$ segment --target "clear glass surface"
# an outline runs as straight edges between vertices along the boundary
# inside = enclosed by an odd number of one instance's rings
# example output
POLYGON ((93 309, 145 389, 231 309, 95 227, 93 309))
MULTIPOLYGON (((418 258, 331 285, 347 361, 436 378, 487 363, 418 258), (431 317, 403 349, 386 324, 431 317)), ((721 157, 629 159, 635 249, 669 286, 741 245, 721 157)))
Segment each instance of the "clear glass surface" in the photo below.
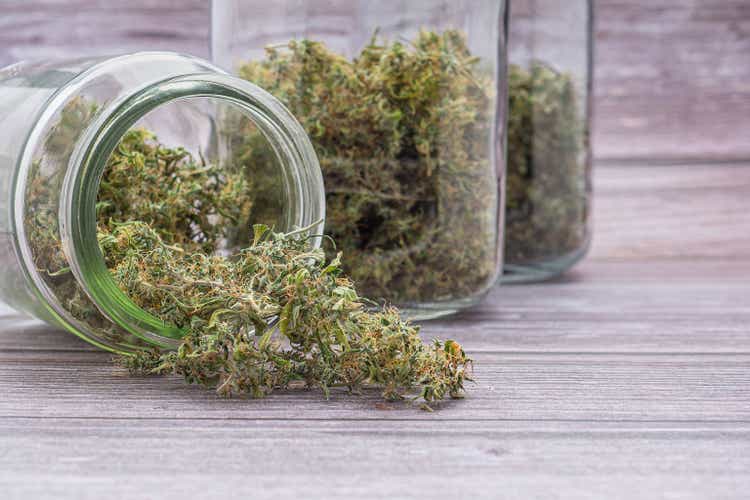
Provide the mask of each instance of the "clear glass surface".
POLYGON ((590 211, 591 193, 591 163, 589 142, 592 65, 592 36, 593 8, 590 0, 563 2, 555 0, 512 0, 510 8, 509 61, 509 91, 508 153, 506 193, 504 267, 503 282, 521 282, 551 278, 570 268, 587 253, 591 237, 590 211))
POLYGON ((505 70, 506 4, 501 0, 283 0, 229 0, 212 2, 212 55, 214 63, 267 89, 289 107, 309 134, 318 155, 326 186, 327 216, 326 232, 336 241, 336 251, 343 252, 345 269, 354 279, 361 294, 379 302, 395 303, 413 317, 422 319, 444 315, 477 303, 495 282, 501 265, 503 146, 505 115, 505 70))
POLYGON ((46 63, 19 64, 0 71, 0 234, 0 299, 18 309, 68 330, 105 349, 127 351, 151 345, 175 347, 181 333, 140 309, 116 286, 106 267, 97 239, 96 203, 99 184, 110 155, 124 134, 132 128, 148 128, 167 146, 184 148, 195 157, 231 169, 246 168, 228 160, 234 157, 228 129, 257 127, 269 156, 273 157, 275 188, 264 192, 272 209, 264 213, 269 219, 243 221, 221 247, 228 252, 244 244, 254 222, 272 222, 281 231, 315 224, 325 216, 321 174, 312 147, 298 123, 276 100, 256 86, 230 76, 203 60, 171 53, 140 53, 117 57, 46 63))

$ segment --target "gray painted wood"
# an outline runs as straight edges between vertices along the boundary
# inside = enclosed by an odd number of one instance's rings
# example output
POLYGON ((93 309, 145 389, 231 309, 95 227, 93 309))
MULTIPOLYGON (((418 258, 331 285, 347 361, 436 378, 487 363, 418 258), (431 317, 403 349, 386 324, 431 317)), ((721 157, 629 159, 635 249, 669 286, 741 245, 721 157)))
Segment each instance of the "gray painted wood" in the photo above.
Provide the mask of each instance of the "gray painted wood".
POLYGON ((158 491, 161 498, 204 496, 250 496, 260 498, 623 498, 745 498, 750 481, 750 310, 750 261, 741 206, 747 167, 720 165, 686 166, 630 165, 597 169, 597 239, 591 257, 566 276, 550 283, 495 288, 482 305, 451 318, 423 324, 423 337, 456 337, 476 361, 473 384, 463 400, 445 402, 431 414, 404 403, 383 403, 374 389, 354 397, 338 390, 326 401, 317 391, 291 390, 277 393, 264 400, 225 399, 173 377, 132 378, 110 364, 109 356, 67 333, 55 330, 0 308, 0 489, 7 498, 134 498, 158 491), (657 209, 664 212, 641 233, 648 242, 635 249, 627 247, 638 232, 627 220, 647 218, 657 209), (716 236, 710 225, 721 224, 726 236, 724 257, 708 253, 716 236), (706 216, 704 223, 688 229, 696 213, 706 216), (665 251, 673 237, 680 251, 665 251), (689 233, 682 241, 677 231, 689 233))
POLYGON ((706 159, 750 157, 750 142, 747 137, 750 125, 750 4, 747 0, 596 0, 598 19, 595 85, 596 126, 593 138, 597 156, 601 158, 661 158, 666 160, 684 158, 706 159))
POLYGON ((102 0, 0 0, 0 66, 20 60, 56 57, 78 57, 84 54, 105 55, 122 53, 140 50, 174 50, 208 58, 209 2, 200 0, 133 0, 125 2, 110 2, 102 0))
MULTIPOLYGON (((743 0, 669 0, 659 3, 599 0, 595 148, 598 156, 607 158, 706 159, 702 164, 663 166, 655 162, 610 163, 595 170, 595 238, 589 258, 570 274, 552 283, 496 288, 482 305, 453 318, 425 324, 424 337, 456 337, 476 360, 475 380, 465 400, 447 402, 429 414, 404 404, 383 404, 374 390, 353 397, 337 391, 326 401, 317 392, 287 391, 263 400, 223 400, 174 378, 131 378, 111 366, 108 356, 71 335, 23 318, 0 305, 0 498, 97 498, 188 497, 327 498, 745 498, 750 482, 750 305, 750 224, 747 196, 750 185, 750 163, 722 164, 714 159, 748 157, 750 145, 745 136, 750 90, 747 86, 750 10, 743 0)), ((0 1, 0 65, 22 58, 149 49, 179 50, 207 56, 208 2, 139 0, 119 4, 92 0, 0 1)))
POLYGON ((13 418, 0 420, 0 438, 8 450, 0 456, 0 482, 26 498, 42 499, 53 498, 144 498, 144 491, 153 493, 153 498, 252 498, 267 499, 320 497, 330 499, 435 498, 526 499, 741 498, 746 492, 746 476, 750 463, 750 429, 742 424, 586 424, 562 422, 541 426, 522 422, 437 422, 305 421, 228 421, 182 420, 177 428, 172 420, 127 421, 106 419, 76 420, 60 419, 46 420, 13 418))
MULTIPOLYGON (((587 260, 577 269, 555 282, 521 286, 500 287, 492 290, 487 300, 475 308, 444 320, 423 324, 424 337, 454 338, 470 347, 473 353, 531 354, 548 353, 598 353, 719 354, 723 353, 750 354, 750 335, 746 326, 750 323, 750 260, 724 262, 684 259, 672 261, 657 260, 623 261, 587 260)), ((96 348, 69 334, 62 334, 35 321, 8 315, 0 320, 4 326, 0 331, 0 354, 10 352, 97 352, 96 348)))
POLYGON ((468 343, 469 350, 476 362, 475 380, 465 399, 441 403, 432 414, 407 403, 384 403, 375 389, 357 397, 338 390, 326 401, 318 391, 291 389, 262 400, 222 399, 199 387, 186 386, 181 379, 153 377, 134 378, 110 365, 107 354, 76 352, 17 352, 0 354, 0 413, 2 417, 63 418, 173 419, 178 426, 181 419, 296 420, 349 420, 410 421, 448 422, 469 420, 484 421, 538 421, 540 425, 552 421, 639 422, 750 422, 750 354, 687 355, 638 353, 518 354, 472 352, 468 343))
MULTIPOLYGON (((665 0, 655 3, 648 0, 595 0, 597 17, 596 30, 595 83, 593 146, 597 158, 657 158, 661 160, 736 158, 750 158, 750 144, 747 133, 750 126, 750 5, 746 0, 665 0)), ((183 51, 206 57, 208 53, 209 2, 198 0, 133 0, 118 3, 99 0, 0 0, 0 66, 28 57, 75 56, 85 53, 108 54, 147 49, 183 51)))
POLYGON ((596 167, 594 175, 594 237, 591 256, 598 259, 662 259, 685 258, 718 259, 740 259, 750 257, 750 163, 741 162, 730 164, 709 164, 662 166, 646 163, 625 165, 615 164, 596 167))

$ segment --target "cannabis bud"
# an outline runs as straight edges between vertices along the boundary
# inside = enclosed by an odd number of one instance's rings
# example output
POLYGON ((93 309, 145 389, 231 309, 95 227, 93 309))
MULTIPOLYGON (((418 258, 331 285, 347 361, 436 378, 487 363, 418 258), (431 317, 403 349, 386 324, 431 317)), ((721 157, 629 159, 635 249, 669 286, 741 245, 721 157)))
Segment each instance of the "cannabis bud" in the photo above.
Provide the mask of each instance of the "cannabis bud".
MULTIPOLYGON (((326 230, 343 252, 342 265, 365 296, 382 301, 417 307, 422 303, 449 302, 479 295, 493 283, 498 267, 497 175, 490 154, 494 131, 495 93, 493 75, 481 67, 480 60, 469 52, 465 35, 455 29, 442 32, 422 31, 411 41, 380 42, 375 35, 356 57, 348 59, 332 51, 319 41, 301 40, 267 48, 265 59, 240 65, 238 75, 269 91, 292 111, 307 132, 319 158, 326 186, 326 230)), ((234 139, 236 157, 257 169, 272 160, 257 145, 260 139, 253 130, 238 129, 234 139)), ((334 259, 336 251, 330 248, 328 256, 334 259)))
POLYGON ((251 244, 231 256, 215 255, 212 250, 223 234, 223 222, 243 217, 251 206, 235 201, 246 197, 247 183, 243 173, 217 175, 216 166, 197 164, 185 150, 165 148, 149 132, 139 130, 128 132, 109 162, 99 195, 99 242, 109 268, 119 287, 140 307, 159 318, 182 329, 185 334, 178 351, 161 353, 147 350, 120 359, 120 363, 137 373, 179 374, 189 382, 210 386, 223 396, 248 395, 258 398, 298 381, 327 393, 335 386, 357 391, 366 386, 380 386, 386 399, 394 400, 413 394, 426 403, 461 395, 471 362, 456 342, 423 344, 418 328, 401 318, 394 308, 373 311, 367 308, 341 267, 341 254, 330 260, 322 249, 312 247, 304 229, 291 234, 278 233, 263 225, 255 225, 251 244), (149 189, 132 180, 134 175, 160 179, 159 188, 149 189), (175 212, 163 213, 165 205, 175 212))

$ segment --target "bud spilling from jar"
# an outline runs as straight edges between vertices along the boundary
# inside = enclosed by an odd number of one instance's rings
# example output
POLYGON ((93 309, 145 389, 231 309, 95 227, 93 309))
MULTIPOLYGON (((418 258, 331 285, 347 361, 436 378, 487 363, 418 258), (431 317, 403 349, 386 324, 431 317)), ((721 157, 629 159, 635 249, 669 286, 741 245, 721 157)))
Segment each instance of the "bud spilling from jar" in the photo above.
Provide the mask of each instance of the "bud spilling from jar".
POLYGON ((0 298, 17 308, 65 328, 101 347, 126 352, 148 345, 175 347, 183 332, 166 316, 156 318, 138 305, 111 273, 118 266, 117 239, 144 237, 125 225, 134 220, 147 223, 163 242, 217 254, 228 255, 248 245, 254 223, 269 224, 281 232, 308 226, 321 235, 324 206, 322 180, 314 151, 300 125, 280 103, 255 85, 229 76, 202 60, 170 53, 140 53, 120 57, 33 64, 22 63, 0 71, 0 115, 4 132, 0 137, 0 279, 0 298), (260 172, 237 155, 233 131, 239 127, 257 132, 256 150, 265 152, 269 160, 260 172))

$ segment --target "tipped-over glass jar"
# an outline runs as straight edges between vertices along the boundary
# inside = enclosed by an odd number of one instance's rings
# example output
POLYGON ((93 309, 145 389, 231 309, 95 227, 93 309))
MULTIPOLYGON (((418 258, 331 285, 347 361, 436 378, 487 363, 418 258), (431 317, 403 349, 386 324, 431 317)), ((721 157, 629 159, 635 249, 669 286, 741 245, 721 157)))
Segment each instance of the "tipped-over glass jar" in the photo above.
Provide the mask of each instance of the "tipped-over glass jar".
MULTIPOLYGON (((212 55, 215 63, 264 88, 285 103, 307 131, 319 157, 325 182, 327 211, 326 229, 343 253, 343 264, 364 296, 400 306, 411 318, 431 318, 476 304, 496 281, 501 262, 502 216, 502 176, 504 163, 506 2, 502 0, 278 0, 227 0, 212 3, 212 55)), ((252 148, 252 134, 238 129, 238 141, 248 145, 237 152, 263 160, 252 148)))
POLYGON ((505 256, 503 282, 519 282, 539 280, 555 276, 570 268, 584 256, 588 249, 591 237, 590 219, 591 171, 589 139, 592 66, 592 31, 593 13, 591 0, 512 0, 509 41, 509 80, 508 151, 506 181, 505 256))
MULTIPOLYGON (((171 53, 138 53, 124 56, 45 63, 21 63, 0 70, 0 286, 0 299, 13 307, 64 328, 103 348, 124 353, 145 346, 176 347, 181 332, 141 309, 118 287, 107 269, 97 238, 97 195, 108 159, 126 134, 133 129, 147 129, 163 143, 200 159, 203 165, 219 165, 224 173, 243 169, 242 175, 253 177, 252 165, 237 163, 233 131, 238 127, 257 130, 271 166, 264 172, 263 199, 268 201, 251 220, 239 220, 236 235, 246 235, 254 221, 272 224, 280 231, 310 226, 320 235, 325 208, 322 178, 313 148, 298 122, 274 97, 246 81, 232 77, 203 60, 171 53)), ((243 243, 240 237, 224 237, 218 250, 230 251, 243 243)))

